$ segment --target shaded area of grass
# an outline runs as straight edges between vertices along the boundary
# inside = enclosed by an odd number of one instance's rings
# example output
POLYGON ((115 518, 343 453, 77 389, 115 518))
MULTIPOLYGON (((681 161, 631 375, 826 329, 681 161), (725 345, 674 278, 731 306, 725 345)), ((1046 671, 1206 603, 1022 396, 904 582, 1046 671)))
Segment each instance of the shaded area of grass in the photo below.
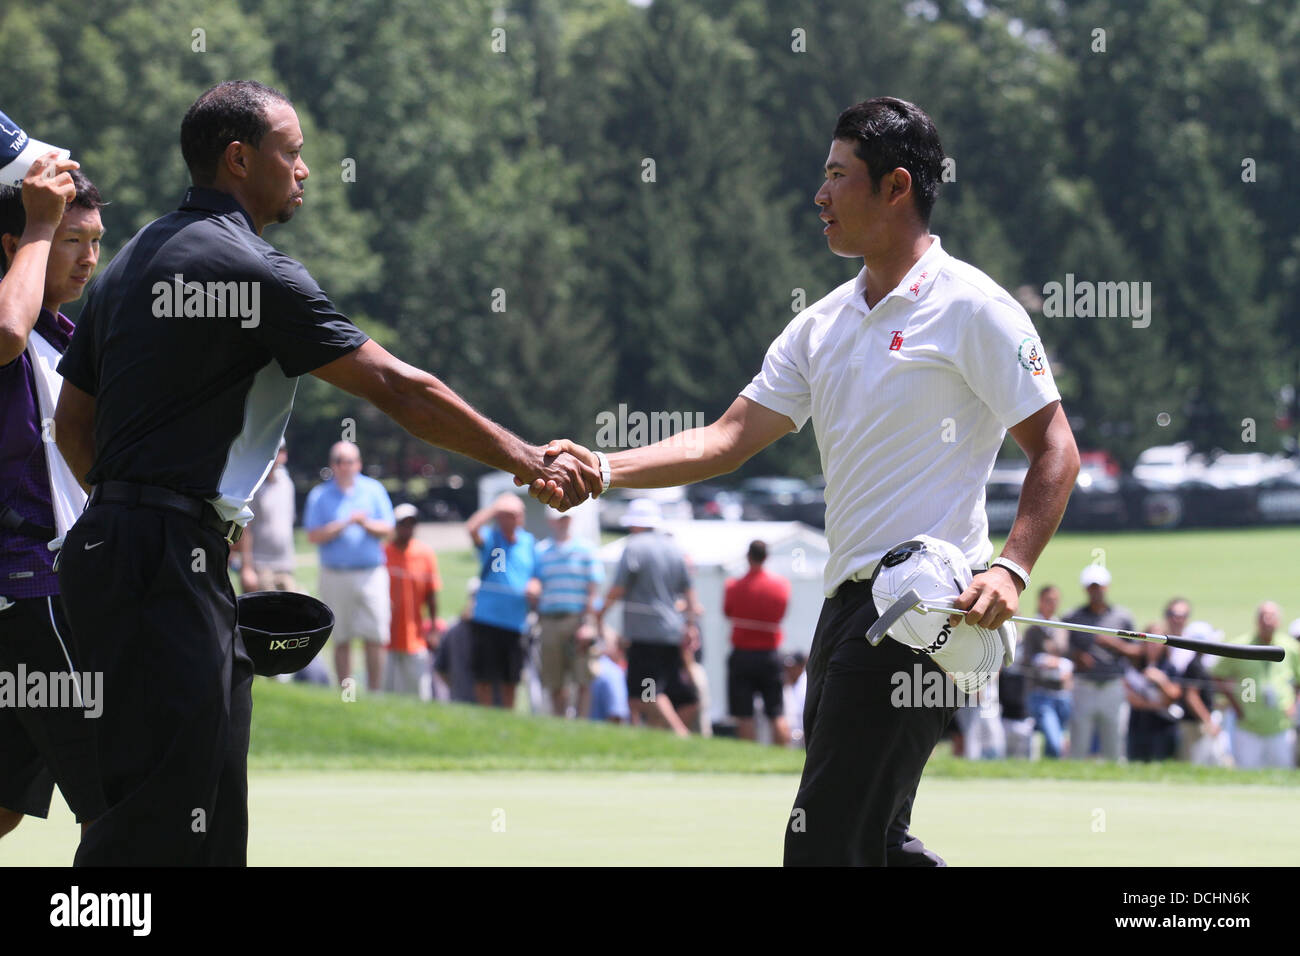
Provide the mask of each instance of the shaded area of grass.
MULTIPOLYGON (((665 732, 517 714, 465 705, 426 704, 409 698, 377 696, 344 703, 339 693, 321 688, 259 681, 256 687, 250 766, 260 769, 516 770, 661 771, 696 773, 770 773, 798 775, 802 769, 803 753, 725 739, 678 739, 665 732)), ((1300 771, 1237 771, 1172 763, 1118 765, 1093 762, 1049 761, 972 761, 952 758, 943 743, 927 767, 927 776, 950 778, 996 778, 1300 786, 1300 771)))

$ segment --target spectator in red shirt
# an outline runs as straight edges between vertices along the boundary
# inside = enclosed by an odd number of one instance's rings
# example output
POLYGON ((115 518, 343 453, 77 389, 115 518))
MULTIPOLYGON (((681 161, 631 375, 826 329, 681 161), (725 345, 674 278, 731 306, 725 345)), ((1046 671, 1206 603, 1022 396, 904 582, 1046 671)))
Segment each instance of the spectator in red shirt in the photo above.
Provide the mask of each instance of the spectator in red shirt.
POLYGON ((783 643, 780 623, 785 615, 790 595, 790 585, 787 580, 764 570, 767 552, 765 541, 752 541, 748 550, 749 571, 743 577, 728 581, 725 586, 724 613, 733 623, 731 641, 733 649, 728 661, 728 690, 729 712, 736 721, 738 737, 755 740, 754 695, 762 694, 764 712, 772 723, 774 743, 784 747, 790 742, 790 729, 784 714, 783 698, 782 661, 776 649, 783 643))

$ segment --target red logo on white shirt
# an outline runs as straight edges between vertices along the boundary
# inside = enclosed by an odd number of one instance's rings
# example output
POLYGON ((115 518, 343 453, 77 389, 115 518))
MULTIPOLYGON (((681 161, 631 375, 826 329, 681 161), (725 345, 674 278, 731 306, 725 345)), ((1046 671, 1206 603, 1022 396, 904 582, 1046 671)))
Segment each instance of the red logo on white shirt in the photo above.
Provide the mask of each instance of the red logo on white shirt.
POLYGON ((928 276, 928 271, 923 271, 913 285, 909 287, 909 291, 915 296, 919 294, 922 282, 928 276))
POLYGON ((890 351, 900 351, 903 342, 903 338, 901 330, 893 330, 891 342, 889 348, 890 351))

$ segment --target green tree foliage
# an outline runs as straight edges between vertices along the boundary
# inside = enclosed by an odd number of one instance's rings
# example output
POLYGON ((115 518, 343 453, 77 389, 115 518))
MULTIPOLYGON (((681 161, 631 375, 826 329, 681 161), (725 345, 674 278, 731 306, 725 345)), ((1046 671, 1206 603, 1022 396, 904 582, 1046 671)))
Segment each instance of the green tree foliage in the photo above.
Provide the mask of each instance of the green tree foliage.
MULTIPOLYGON (((1082 446, 1106 448, 1129 462, 1145 446, 1186 438, 1207 449, 1272 450, 1285 437, 1272 426, 1278 389, 1300 373, 1300 195, 1288 182, 1300 144, 1300 10, 1291 4, 1192 0, 983 0, 658 0, 644 7, 616 0, 166 0, 151 2, 0 4, 0 106, 43 139, 69 146, 108 198, 106 256, 144 224, 174 207, 188 182, 177 143, 181 116, 200 91, 225 78, 255 78, 280 87, 295 101, 307 140, 308 203, 290 224, 269 230, 266 238, 305 262, 339 306, 395 354, 440 376, 487 413, 537 442, 566 433, 591 442, 602 410, 719 414, 758 369, 767 346, 797 308, 852 277, 859 265, 828 253, 813 204, 837 112, 867 95, 901 95, 931 112, 952 160, 931 224, 951 253, 982 268, 1026 303, 1044 340, 1082 446), (1151 282, 1152 322, 1043 314, 1044 287, 1069 275, 1092 282, 1151 282), (1242 443, 1244 418, 1258 423, 1258 444, 1242 443)), ((427 459, 440 467, 474 468, 431 451, 359 401, 306 378, 291 428, 299 463, 316 464, 350 418, 369 461, 402 474, 427 459)), ((746 473, 814 474, 820 467, 809 429, 751 461, 746 473)))

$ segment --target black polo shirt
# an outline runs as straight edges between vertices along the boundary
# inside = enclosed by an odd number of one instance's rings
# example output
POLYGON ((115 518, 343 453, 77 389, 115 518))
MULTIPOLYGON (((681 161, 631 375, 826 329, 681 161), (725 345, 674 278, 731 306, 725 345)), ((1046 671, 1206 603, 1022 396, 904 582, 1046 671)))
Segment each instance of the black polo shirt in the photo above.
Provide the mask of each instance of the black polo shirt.
POLYGON ((337 309, 302 265, 257 236, 251 218, 230 194, 192 186, 178 210, 145 226, 123 247, 90 290, 74 334, 58 370, 65 380, 95 397, 94 461, 88 477, 91 485, 114 479, 161 486, 211 500, 224 520, 248 521, 247 503, 269 470, 292 408, 298 378, 360 347, 368 337, 337 309))

